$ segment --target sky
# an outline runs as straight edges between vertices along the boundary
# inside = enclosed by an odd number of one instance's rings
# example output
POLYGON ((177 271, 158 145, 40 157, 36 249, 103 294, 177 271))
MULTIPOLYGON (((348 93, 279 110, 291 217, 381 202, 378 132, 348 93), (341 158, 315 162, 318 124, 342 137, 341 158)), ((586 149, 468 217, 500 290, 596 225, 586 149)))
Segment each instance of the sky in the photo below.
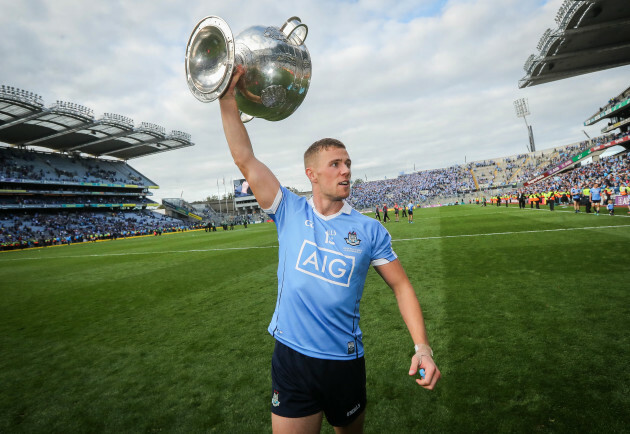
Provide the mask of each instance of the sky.
POLYGON ((218 102, 203 103, 194 98, 186 84, 184 60, 187 41, 195 25, 207 15, 219 16, 227 22, 235 36, 250 26, 281 26, 289 17, 298 16, 309 28, 305 43, 312 60, 312 79, 305 100, 295 113, 278 123, 257 119, 246 124, 257 157, 271 168, 282 184, 302 190, 311 190, 303 168, 303 150, 322 137, 334 137, 345 143, 353 162, 353 179, 381 180, 417 170, 433 169, 527 152, 527 132, 523 119, 515 116, 513 100, 527 97, 531 113, 527 120, 533 127, 537 150, 574 143, 601 134, 602 122, 588 128, 582 125, 600 107, 627 87, 630 67, 617 68, 519 90, 517 81, 526 75, 522 67, 546 29, 556 27, 554 18, 563 0, 303 0, 299 2, 279 0, 187 1, 143 0, 134 1, 0 0, 0 83, 40 94, 48 107, 59 99, 93 108, 97 120, 104 113, 115 113, 132 118, 137 126, 144 121, 191 134, 195 146, 131 160, 129 164, 159 185, 153 199, 181 197, 190 202, 229 191, 230 180, 242 177, 231 158, 222 130, 218 102))

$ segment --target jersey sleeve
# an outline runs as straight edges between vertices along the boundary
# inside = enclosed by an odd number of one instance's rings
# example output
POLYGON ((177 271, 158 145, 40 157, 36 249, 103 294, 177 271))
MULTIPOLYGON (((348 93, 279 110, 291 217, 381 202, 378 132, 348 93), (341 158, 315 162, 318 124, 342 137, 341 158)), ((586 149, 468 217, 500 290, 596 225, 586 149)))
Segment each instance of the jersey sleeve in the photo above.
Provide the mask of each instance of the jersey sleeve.
POLYGON ((389 233, 380 223, 375 226, 375 232, 373 240, 373 244, 371 260, 370 264, 373 266, 377 266, 384 265, 397 259, 397 256, 393 250, 391 243, 391 237, 389 233))
POLYGON ((277 228, 283 227, 286 221, 287 215, 291 215, 291 209, 295 209, 296 205, 296 201, 299 197, 281 185, 272 204, 269 209, 263 209, 275 223, 277 228))
POLYGON ((267 213, 271 218, 275 221, 274 217, 279 210, 283 197, 283 188, 284 187, 280 186, 277 193, 275 198, 271 206, 267 209, 263 209, 263 212, 267 213))

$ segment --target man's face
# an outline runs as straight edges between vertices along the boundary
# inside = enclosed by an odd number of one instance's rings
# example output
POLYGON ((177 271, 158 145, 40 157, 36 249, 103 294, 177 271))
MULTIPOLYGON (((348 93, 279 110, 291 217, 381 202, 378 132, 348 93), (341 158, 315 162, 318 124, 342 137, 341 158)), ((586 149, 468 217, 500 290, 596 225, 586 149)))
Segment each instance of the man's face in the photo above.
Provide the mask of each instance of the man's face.
POLYGON ((322 194, 332 200, 340 200, 348 197, 350 193, 351 165, 351 161, 346 150, 342 148, 330 147, 330 148, 320 151, 314 160, 311 176, 309 177, 313 183, 317 183, 322 194))

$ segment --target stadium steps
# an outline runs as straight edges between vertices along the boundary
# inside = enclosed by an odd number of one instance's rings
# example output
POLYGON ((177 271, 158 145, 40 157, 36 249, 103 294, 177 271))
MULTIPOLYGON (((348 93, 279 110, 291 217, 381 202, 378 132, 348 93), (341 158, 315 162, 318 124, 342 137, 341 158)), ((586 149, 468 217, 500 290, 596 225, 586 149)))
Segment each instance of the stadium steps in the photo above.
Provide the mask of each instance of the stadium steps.
POLYGON ((512 175, 510 177, 507 181, 508 184, 512 184, 517 178, 518 180, 518 175, 521 171, 522 170, 522 166, 519 166, 517 170, 513 171, 512 175))
POLYGON ((478 190, 480 189, 479 184, 477 180, 474 172, 472 168, 468 170, 469 171, 471 175, 476 189, 478 190))

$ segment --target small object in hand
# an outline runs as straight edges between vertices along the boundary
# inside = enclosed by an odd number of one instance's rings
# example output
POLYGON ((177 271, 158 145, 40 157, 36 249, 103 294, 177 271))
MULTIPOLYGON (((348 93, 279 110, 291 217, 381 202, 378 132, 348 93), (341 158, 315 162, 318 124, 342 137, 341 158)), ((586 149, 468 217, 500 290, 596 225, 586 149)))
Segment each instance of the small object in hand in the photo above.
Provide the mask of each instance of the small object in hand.
POLYGON ((421 379, 424 379, 425 377, 425 371, 424 369, 420 369, 419 372, 420 377, 421 375, 421 379))

